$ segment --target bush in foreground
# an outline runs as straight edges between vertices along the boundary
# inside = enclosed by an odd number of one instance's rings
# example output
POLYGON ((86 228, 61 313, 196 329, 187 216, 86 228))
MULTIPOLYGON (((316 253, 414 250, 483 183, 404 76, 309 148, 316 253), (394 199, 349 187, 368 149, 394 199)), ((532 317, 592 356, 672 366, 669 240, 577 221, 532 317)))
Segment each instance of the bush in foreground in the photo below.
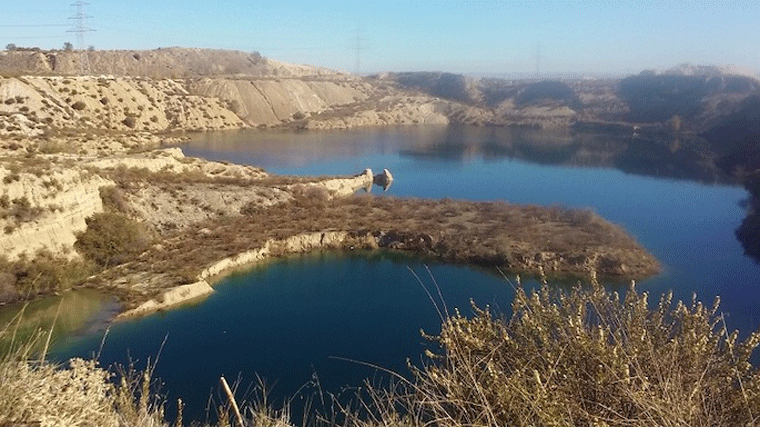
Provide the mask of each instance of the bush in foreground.
POLYGON ((739 343, 737 332, 727 333, 722 316, 717 313, 718 301, 709 309, 694 299, 690 305, 671 303, 672 294, 662 296, 654 310, 649 308, 647 293, 638 294, 633 288, 621 299, 616 292, 605 291, 595 280, 590 289, 577 289, 567 292, 552 290, 546 286, 529 294, 518 288, 513 304, 513 314, 510 320, 495 319, 489 311, 476 308, 476 316, 468 319, 456 314, 445 321, 440 335, 433 338, 443 351, 426 366, 415 370, 416 381, 410 407, 416 407, 422 422, 431 421, 440 426, 484 425, 545 426, 752 426, 760 424, 760 372, 750 364, 751 355, 760 342, 760 330, 739 343))

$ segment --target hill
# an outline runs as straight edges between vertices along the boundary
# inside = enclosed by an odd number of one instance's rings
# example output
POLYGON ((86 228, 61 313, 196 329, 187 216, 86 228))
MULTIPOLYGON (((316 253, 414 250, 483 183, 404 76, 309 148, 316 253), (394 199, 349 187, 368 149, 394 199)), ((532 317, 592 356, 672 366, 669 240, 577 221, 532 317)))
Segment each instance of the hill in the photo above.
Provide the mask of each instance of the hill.
POLYGON ((273 77, 335 76, 341 73, 323 68, 300 65, 288 64, 264 58, 257 52, 250 53, 238 51, 172 47, 149 50, 73 51, 16 50, 0 52, 0 75, 47 75, 68 76, 81 75, 83 68, 90 75, 145 77, 157 79, 220 76, 273 77))

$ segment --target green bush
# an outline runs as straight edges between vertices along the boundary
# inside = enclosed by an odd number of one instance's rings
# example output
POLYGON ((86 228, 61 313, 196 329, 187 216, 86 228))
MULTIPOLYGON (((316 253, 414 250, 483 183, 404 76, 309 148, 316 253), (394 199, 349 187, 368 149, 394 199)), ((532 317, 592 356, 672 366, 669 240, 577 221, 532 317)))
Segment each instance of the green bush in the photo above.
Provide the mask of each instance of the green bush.
POLYGON ((110 212, 102 212, 85 219, 88 227, 86 231, 78 235, 75 247, 80 254, 99 265, 105 267, 121 264, 136 257, 151 246, 153 239, 146 227, 122 214, 110 212))

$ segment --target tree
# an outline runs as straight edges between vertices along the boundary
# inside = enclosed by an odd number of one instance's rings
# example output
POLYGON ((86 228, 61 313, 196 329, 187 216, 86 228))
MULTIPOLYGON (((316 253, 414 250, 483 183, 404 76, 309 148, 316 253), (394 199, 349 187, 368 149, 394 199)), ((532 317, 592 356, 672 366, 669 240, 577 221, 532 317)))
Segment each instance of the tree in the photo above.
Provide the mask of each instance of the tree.
POLYGON ((80 254, 99 265, 105 267, 121 264, 134 258, 151 246, 153 238, 148 229, 142 224, 119 213, 103 212, 92 215, 85 220, 88 227, 85 232, 78 234, 75 247, 80 254))
POLYGON ((73 44, 70 42, 65 42, 63 46, 63 49, 66 51, 72 51, 73 49, 73 44))
POLYGON ((94 45, 90 45, 87 50, 90 51, 95 51, 95 47, 94 45))
POLYGON ((10 43, 6 45, 6 50, 9 51, 13 51, 17 49, 17 47, 14 43, 10 43))

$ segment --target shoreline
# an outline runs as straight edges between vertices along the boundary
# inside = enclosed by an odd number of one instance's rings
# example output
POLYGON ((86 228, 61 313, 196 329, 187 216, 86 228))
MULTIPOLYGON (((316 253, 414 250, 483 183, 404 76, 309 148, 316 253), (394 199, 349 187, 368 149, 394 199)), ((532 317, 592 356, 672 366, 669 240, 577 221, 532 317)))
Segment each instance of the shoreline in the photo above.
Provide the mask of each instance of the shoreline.
MULTIPOLYGON (((535 274, 549 273, 570 275, 578 277, 590 276, 598 271, 601 277, 639 277, 653 275, 660 271, 659 263, 642 248, 637 255, 641 258, 636 270, 627 270, 625 263, 631 259, 619 253, 612 255, 593 254, 589 257, 569 261, 560 256, 553 256, 541 251, 523 257, 522 268, 512 265, 508 266, 481 250, 467 256, 460 253, 436 253, 435 246, 446 239, 434 243, 429 234, 416 234, 412 232, 399 232, 330 230, 302 233, 282 239, 269 239, 260 247, 237 253, 205 264, 193 283, 170 287, 156 297, 143 302, 136 307, 122 311, 116 319, 121 320, 148 315, 155 312, 173 308, 201 299, 214 292, 214 285, 231 274, 248 269, 268 259, 295 254, 301 254, 319 250, 385 250, 409 252, 414 256, 430 256, 444 262, 486 266, 501 266, 524 273, 535 274)), ((629 248, 628 252, 638 252, 638 248, 629 248)))
POLYGON ((340 244, 348 237, 348 232, 328 232, 326 233, 306 233, 289 238, 282 241, 267 241, 264 247, 240 253, 217 261, 203 270, 197 277, 198 281, 194 283, 173 287, 166 291, 158 299, 150 299, 135 308, 120 312, 115 319, 120 320, 144 316, 159 311, 183 305, 189 302, 203 298, 214 292, 213 285, 229 275, 253 266, 271 257, 271 246, 284 246, 290 249, 289 254, 303 253, 315 250, 323 250, 328 243, 334 249, 338 249, 333 245, 340 244))

